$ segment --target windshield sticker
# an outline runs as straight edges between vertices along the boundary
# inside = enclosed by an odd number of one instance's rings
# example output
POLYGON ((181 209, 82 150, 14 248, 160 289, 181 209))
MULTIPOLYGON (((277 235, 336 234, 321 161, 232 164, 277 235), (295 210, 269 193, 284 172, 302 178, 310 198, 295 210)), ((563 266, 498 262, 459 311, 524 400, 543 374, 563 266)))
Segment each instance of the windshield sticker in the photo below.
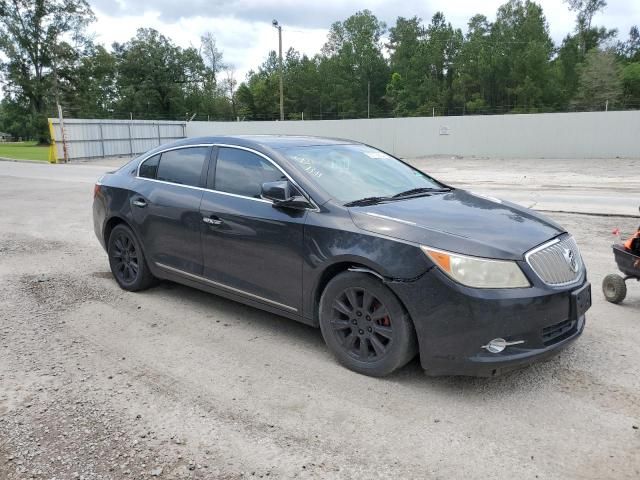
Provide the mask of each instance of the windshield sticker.
POLYGON ((350 165, 349 158, 345 156, 341 156, 336 158, 335 157, 331 159, 331 168, 335 170, 337 170, 348 171, 350 165))
POLYGON ((322 177, 323 173, 318 170, 313 164, 312 160, 308 158, 301 155, 291 155, 291 158, 300 164, 306 172, 318 178, 322 177))
POLYGON ((318 178, 322 177, 323 174, 317 169, 312 165, 305 165, 304 168, 305 171, 314 176, 318 178))
POLYGON ((364 154, 370 158, 379 159, 388 159, 389 157, 388 155, 383 152, 375 150, 371 150, 367 149, 367 150, 363 152, 364 154))

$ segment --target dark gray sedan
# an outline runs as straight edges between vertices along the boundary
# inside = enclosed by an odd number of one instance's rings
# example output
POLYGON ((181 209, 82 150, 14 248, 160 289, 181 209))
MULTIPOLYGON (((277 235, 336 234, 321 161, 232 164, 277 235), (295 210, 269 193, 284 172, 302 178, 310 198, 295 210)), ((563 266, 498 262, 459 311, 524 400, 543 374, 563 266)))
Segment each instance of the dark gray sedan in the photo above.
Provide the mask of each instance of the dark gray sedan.
POLYGON ((137 291, 150 287, 159 279, 176 281, 319 327, 329 348, 343 365, 362 374, 383 376, 403 366, 419 352, 421 364, 428 374, 494 375, 553 354, 582 333, 591 299, 585 266, 575 241, 562 227, 535 212, 510 203, 452 188, 382 151, 351 141, 310 137, 254 136, 193 138, 158 147, 101 178, 95 188, 93 214, 96 236, 107 251, 114 278, 123 289, 137 291))

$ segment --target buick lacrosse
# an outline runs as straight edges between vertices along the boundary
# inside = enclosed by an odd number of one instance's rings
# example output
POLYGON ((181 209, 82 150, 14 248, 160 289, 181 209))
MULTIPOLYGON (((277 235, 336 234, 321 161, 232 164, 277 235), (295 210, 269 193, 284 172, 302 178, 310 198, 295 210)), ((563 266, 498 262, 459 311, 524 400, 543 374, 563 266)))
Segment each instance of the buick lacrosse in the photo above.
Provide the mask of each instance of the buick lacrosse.
POLYGON ((124 290, 137 291, 151 287, 157 279, 172 280, 318 327, 329 349, 344 366, 366 375, 383 376, 400 368, 417 354, 427 374, 491 376, 552 355, 578 337, 585 327, 585 313, 591 305, 591 293, 583 260, 574 239, 561 226, 535 212, 517 205, 448 186, 385 152, 357 142, 325 138, 286 136, 236 136, 187 139, 151 150, 95 183, 93 210, 94 231, 106 251, 114 279, 124 290))

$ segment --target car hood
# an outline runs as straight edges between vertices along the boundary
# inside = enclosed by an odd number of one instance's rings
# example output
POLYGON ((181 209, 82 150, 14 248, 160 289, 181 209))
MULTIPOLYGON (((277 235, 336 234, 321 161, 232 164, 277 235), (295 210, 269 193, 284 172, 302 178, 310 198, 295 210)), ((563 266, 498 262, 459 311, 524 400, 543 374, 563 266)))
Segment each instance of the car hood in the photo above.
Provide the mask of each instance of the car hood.
POLYGON ((526 252, 566 231, 561 226, 529 209, 512 203, 456 189, 450 192, 412 198, 362 207, 351 207, 349 211, 354 222, 359 228, 410 242, 445 250, 475 256, 500 259, 521 260, 526 252))

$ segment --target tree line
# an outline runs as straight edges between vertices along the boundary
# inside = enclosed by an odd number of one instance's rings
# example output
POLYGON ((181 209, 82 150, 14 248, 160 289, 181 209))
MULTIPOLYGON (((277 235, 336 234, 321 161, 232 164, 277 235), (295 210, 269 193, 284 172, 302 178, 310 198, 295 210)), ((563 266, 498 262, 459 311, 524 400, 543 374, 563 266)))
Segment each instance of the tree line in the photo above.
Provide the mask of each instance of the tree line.
MULTIPOLYGON (((285 52, 283 64, 285 118, 290 119, 328 119, 407 116, 550 112, 640 108, 640 30, 633 26, 627 38, 619 41, 617 30, 592 24, 596 13, 607 7, 605 0, 564 0, 568 8, 575 12, 575 28, 556 46, 551 38, 542 7, 530 0, 511 0, 499 7, 493 22, 481 14, 471 17, 465 31, 453 27, 439 11, 426 23, 418 17, 399 17, 390 28, 369 10, 360 11, 346 19, 332 24, 322 50, 311 58, 292 48, 285 52)), ((203 34, 199 47, 182 48, 154 29, 141 29, 126 43, 114 43, 109 49, 92 41, 89 25, 96 19, 86 0, 0 0, 0 49, 3 53, 2 70, 4 96, 0 105, 0 129, 16 136, 48 141, 47 117, 56 116, 58 103, 66 116, 81 118, 124 118, 149 119, 274 120, 279 118, 279 66, 276 51, 270 51, 264 62, 239 84, 232 64, 227 63, 212 33, 203 34)))

